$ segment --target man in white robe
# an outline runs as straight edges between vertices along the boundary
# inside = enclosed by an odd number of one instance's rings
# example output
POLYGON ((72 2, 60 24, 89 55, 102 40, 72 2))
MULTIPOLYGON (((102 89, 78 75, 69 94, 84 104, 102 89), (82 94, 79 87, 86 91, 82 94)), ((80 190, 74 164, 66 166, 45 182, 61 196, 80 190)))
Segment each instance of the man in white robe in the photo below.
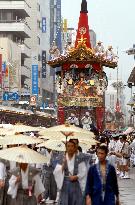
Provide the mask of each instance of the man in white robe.
POLYGON ((83 193, 85 189, 86 180, 87 174, 87 169, 84 161, 80 162, 80 161, 76 153, 76 146, 73 140, 69 140, 69 141, 66 146, 67 152, 64 158, 62 163, 58 163, 54 171, 54 176, 56 181, 57 187, 60 191, 60 194, 59 205, 82 205, 83 203, 83 193))
POLYGON ((38 201, 41 201, 42 198, 41 195, 45 190, 39 175, 39 170, 33 167, 29 167, 28 164, 22 163, 20 165, 20 169, 19 167, 12 171, 11 175, 12 175, 9 181, 9 185, 8 194, 11 195, 12 198, 11 203, 13 205, 37 205, 38 201))
POLYGON ((90 132, 91 128, 90 125, 92 124, 92 120, 90 116, 89 112, 86 112, 85 116, 81 119, 82 125, 83 125, 83 129, 89 130, 90 132))
POLYGON ((71 113, 71 115, 68 119, 68 122, 72 125, 80 126, 79 125, 79 121, 77 117, 76 117, 74 113, 71 113))
POLYGON ((98 41, 98 42, 94 49, 95 51, 96 56, 101 56, 102 57, 105 53, 105 51, 101 41, 98 41))

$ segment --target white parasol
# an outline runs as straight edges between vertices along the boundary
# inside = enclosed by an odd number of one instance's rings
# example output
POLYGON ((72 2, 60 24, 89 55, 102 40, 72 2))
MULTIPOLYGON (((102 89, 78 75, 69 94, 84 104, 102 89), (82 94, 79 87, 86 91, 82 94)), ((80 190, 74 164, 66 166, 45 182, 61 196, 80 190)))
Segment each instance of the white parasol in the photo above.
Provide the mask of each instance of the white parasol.
POLYGON ((35 147, 47 147, 45 148, 53 150, 58 151, 66 151, 65 144, 65 143, 59 140, 47 140, 47 141, 40 144, 35 147))
POLYGON ((31 149, 30 149, 25 145, 23 145, 19 147, 16 147, 0 150, 0 156, 1 158, 6 160, 13 161, 20 163, 28 163, 32 164, 43 163, 47 163, 49 161, 48 158, 31 149))
MULTIPOLYGON (((66 151, 66 145, 65 147, 66 142, 58 140, 47 140, 47 141, 37 145, 36 147, 47 147, 45 148, 53 150, 58 151, 66 151)), ((81 148, 87 150, 91 147, 91 146, 96 144, 98 142, 95 140, 87 142, 85 141, 79 141, 79 146, 83 147, 81 148)))
POLYGON ((16 133, 30 132, 33 131, 38 131, 42 130, 38 127, 34 127, 20 124, 19 125, 17 124, 18 125, 13 125, 7 128, 0 128, 0 135, 12 135, 16 133))
POLYGON ((68 123, 65 124, 56 126, 48 128, 46 129, 49 131, 57 131, 61 132, 65 134, 65 133, 69 134, 67 133, 77 133, 75 132, 80 133, 84 133, 89 134, 89 131, 86 130, 73 125, 68 124, 68 123))
POLYGON ((3 145, 13 145, 18 144, 16 145, 21 144, 28 144, 26 145, 33 144, 37 144, 43 142, 43 141, 42 139, 38 139, 38 138, 25 135, 17 134, 19 135, 4 136, 6 137, 0 138, 0 143, 3 145))
MULTIPOLYGON (((65 140, 65 136, 62 132, 58 131, 53 131, 55 132, 51 131, 47 131, 43 130, 45 131, 40 131, 39 134, 42 135, 44 135, 39 137, 39 138, 49 140, 61 140, 61 141, 65 140)), ((75 132, 77 133, 72 133, 67 136, 67 139, 76 139, 80 140, 89 141, 93 139, 94 139, 95 136, 94 136, 93 132, 89 132, 88 134, 84 133, 83 133, 75 132)))

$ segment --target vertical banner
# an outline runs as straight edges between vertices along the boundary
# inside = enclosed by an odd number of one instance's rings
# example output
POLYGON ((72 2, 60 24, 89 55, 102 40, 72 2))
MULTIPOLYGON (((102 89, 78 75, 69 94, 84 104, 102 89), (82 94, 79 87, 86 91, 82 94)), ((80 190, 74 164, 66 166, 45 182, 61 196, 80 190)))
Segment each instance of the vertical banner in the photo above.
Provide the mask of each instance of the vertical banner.
POLYGON ((57 115, 58 123, 57 121, 58 125, 61 125, 65 123, 65 116, 64 107, 60 106, 58 106, 58 110, 57 115))
POLYGON ((2 86, 2 54, 0 54, 0 90, 3 89, 2 86))
POLYGON ((50 0, 50 44, 51 46, 54 40, 54 0, 50 0))
POLYGON ((38 95, 38 65, 32 65, 32 94, 34 95, 38 95))
POLYGON ((103 132, 104 126, 104 122, 105 112, 105 108, 103 107, 97 107, 96 110, 96 115, 97 123, 97 127, 101 133, 102 130, 103 132))
POLYGON ((46 17, 42 17, 42 33, 46 33, 46 17))
POLYGON ((56 3, 56 23, 57 21, 56 27, 56 31, 57 35, 56 38, 57 42, 57 46, 59 49, 60 51, 61 49, 61 45, 62 47, 61 42, 61 0, 57 0, 56 3))
POLYGON ((63 30, 66 34, 67 32, 67 19, 64 19, 63 28, 63 30))
POLYGON ((6 65, 6 62, 4 66, 3 64, 3 69, 5 70, 4 75, 3 73, 4 79, 3 86, 5 91, 9 91, 9 67, 10 66, 6 65), (4 69, 4 67, 5 67, 5 68, 4 69))
POLYGON ((42 52, 42 78, 46 78, 46 51, 44 49, 42 52))

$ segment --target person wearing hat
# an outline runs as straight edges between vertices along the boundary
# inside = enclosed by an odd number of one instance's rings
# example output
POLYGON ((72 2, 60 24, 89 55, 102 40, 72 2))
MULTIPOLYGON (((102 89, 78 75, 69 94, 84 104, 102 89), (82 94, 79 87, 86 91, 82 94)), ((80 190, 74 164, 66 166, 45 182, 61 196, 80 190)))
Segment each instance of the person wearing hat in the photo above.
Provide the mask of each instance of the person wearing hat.
POLYGON ((105 59, 110 61, 117 62, 118 58, 119 57, 115 55, 113 51, 113 47, 112 46, 108 46, 108 48, 105 53, 105 59))
POLYGON ((98 56, 103 56, 105 52, 104 47, 105 46, 103 46, 101 41, 98 41, 97 44, 94 49, 95 51, 95 55, 98 56))
POLYGON ((71 125, 75 125, 78 126, 79 125, 79 121, 77 117, 76 117, 74 113, 71 113, 71 115, 67 120, 71 125))
POLYGON ((90 118, 90 113, 88 112, 86 112, 84 116, 81 120, 82 126, 83 124, 83 129, 85 129, 90 131, 91 127, 90 127, 92 123, 91 116, 90 118))

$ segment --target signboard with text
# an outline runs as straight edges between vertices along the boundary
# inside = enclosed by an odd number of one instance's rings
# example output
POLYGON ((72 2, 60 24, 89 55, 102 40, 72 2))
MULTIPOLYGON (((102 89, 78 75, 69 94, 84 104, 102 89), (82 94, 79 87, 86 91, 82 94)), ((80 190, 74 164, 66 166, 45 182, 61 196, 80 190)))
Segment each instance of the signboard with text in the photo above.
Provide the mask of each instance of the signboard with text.
POLYGON ((74 106, 85 107, 102 107, 103 105, 103 98, 101 97, 95 96, 97 97, 77 97, 71 96, 73 97, 69 97, 63 96, 65 97, 59 97, 58 101, 59 105, 70 107, 74 106))
POLYGON ((3 95, 3 100, 6 101, 18 101, 20 97, 18 93, 16 92, 4 92, 3 95))
POLYGON ((61 50, 61 0, 57 0, 56 3, 57 1, 56 6, 56 22, 57 22, 56 26, 57 40, 56 38, 58 48, 61 50))
POLYGON ((2 87, 2 54, 0 54, 0 88, 4 89, 2 87))
POLYGON ((38 65, 32 65, 32 94, 34 95, 38 95, 38 65))
POLYGON ((42 17, 42 33, 46 33, 46 17, 42 17))
POLYGON ((46 78, 46 51, 44 49, 42 52, 42 78, 46 78))
POLYGON ((36 96, 31 96, 30 99, 30 105, 32 106, 36 106, 36 96))

